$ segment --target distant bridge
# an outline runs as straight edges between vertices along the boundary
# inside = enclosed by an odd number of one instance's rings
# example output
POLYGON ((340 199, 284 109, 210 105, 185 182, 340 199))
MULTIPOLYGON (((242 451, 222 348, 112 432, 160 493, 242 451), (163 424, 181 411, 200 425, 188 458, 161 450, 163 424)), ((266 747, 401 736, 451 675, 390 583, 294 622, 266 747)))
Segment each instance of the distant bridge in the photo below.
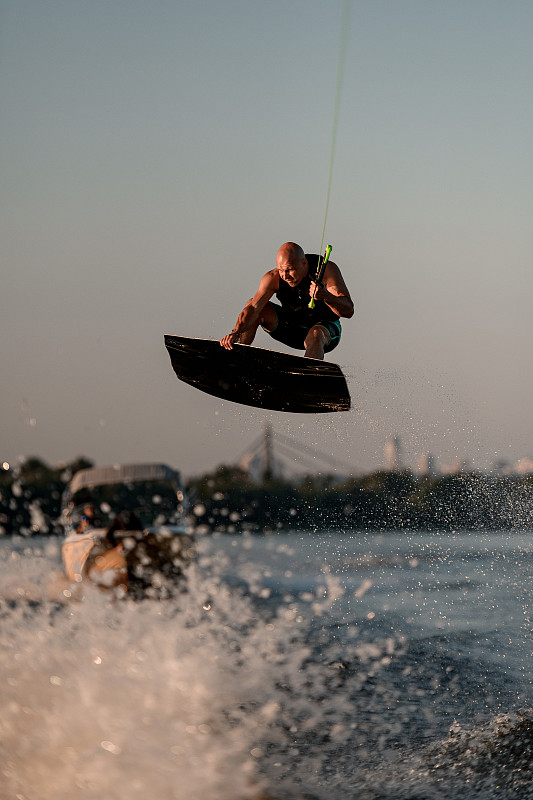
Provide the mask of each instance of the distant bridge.
POLYGON ((333 474, 339 477, 347 477, 358 473, 353 464, 341 460, 308 445, 303 444, 291 438, 278 433, 274 434, 271 424, 267 424, 262 433, 238 458, 239 466, 249 472, 253 479, 258 480, 267 476, 274 477, 278 476, 314 474, 333 474))

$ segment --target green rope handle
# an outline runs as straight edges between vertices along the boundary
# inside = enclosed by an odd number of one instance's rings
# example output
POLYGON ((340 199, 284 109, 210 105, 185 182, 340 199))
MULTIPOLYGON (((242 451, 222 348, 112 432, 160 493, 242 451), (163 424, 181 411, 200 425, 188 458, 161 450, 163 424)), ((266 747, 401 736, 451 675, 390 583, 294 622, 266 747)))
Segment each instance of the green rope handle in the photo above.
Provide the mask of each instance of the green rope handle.
MULTIPOLYGON (((324 257, 317 273, 316 277, 315 284, 319 284, 321 281, 325 271, 325 268, 328 262, 330 254, 332 250, 332 245, 327 245, 324 257)), ((315 302, 316 286, 315 289, 308 305, 308 309, 315 309, 315 302)))

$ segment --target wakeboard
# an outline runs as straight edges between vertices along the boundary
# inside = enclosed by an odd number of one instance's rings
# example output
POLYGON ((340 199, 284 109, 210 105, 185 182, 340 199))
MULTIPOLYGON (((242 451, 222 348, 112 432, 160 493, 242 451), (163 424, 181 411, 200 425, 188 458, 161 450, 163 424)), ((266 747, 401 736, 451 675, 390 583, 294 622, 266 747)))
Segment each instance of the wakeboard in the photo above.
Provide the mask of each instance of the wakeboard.
POLYGON ((223 399, 246 405, 278 411, 300 413, 314 413, 348 411, 351 405, 350 396, 345 378, 340 367, 333 363, 236 343, 231 351, 223 348, 218 341, 169 335, 165 335, 165 343, 174 371, 179 379, 202 391, 223 399))

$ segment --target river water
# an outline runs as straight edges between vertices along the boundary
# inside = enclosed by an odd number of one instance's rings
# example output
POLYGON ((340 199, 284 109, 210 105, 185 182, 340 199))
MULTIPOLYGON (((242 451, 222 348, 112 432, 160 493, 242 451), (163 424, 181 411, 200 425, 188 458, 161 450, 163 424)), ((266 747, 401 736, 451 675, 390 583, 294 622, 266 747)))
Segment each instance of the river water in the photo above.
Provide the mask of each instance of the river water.
POLYGON ((279 533, 266 536, 203 536, 183 593, 166 601, 117 599, 88 588, 81 600, 52 601, 50 587, 59 568, 59 542, 55 539, 3 539, 0 545, 0 797, 21 800, 175 800, 297 800, 373 800, 533 798, 533 689, 531 684, 533 539, 529 533, 354 533, 279 533))

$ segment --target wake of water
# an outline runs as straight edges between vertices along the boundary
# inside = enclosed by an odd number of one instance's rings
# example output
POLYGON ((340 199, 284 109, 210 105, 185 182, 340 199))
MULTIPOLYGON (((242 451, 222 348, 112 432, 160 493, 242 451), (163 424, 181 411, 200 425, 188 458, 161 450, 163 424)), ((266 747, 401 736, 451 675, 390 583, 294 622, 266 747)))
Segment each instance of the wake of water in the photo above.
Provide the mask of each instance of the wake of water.
MULTIPOLYGON (((3 686, 0 717, 1 795, 21 800, 81 798, 115 800, 201 798, 205 800, 246 800, 294 798, 479 798, 529 796, 533 713, 517 710, 518 692, 496 664, 484 663, 475 632, 406 636, 394 622, 394 613, 360 614, 371 587, 358 577, 352 616, 339 612, 347 584, 326 570, 315 584, 291 590, 274 581, 272 570, 240 536, 233 549, 243 558, 240 570, 230 548, 210 539, 200 543, 199 562, 190 569, 187 592, 164 602, 113 600, 95 590, 87 590, 83 600, 61 605, 38 595, 46 573, 57 569, 57 550, 51 542, 45 550, 22 549, 18 558, 6 549, 0 565, 1 606, 0 665, 3 686)), ((283 541, 274 548, 283 562, 298 560, 283 541)))

